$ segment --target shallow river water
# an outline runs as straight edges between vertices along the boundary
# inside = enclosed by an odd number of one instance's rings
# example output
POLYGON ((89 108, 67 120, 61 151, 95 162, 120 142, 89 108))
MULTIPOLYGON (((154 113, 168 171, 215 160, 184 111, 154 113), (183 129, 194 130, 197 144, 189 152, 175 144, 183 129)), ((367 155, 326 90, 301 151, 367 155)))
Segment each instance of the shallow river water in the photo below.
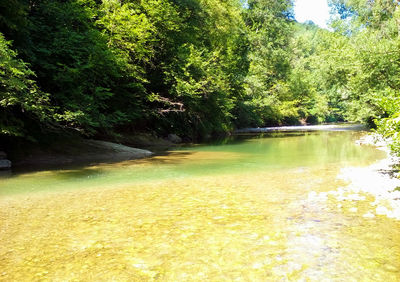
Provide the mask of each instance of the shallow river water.
POLYGON ((0 281, 246 281, 400 281, 400 222, 379 215, 369 218, 361 216, 371 211, 372 196, 339 202, 330 195, 323 200, 310 196, 336 190, 349 184, 337 179, 340 168, 351 166, 367 166, 385 157, 384 153, 371 146, 354 144, 363 133, 349 131, 322 132, 273 133, 255 137, 237 138, 213 144, 189 147, 169 152, 165 155, 146 159, 61 170, 21 173, 0 179, 0 281))

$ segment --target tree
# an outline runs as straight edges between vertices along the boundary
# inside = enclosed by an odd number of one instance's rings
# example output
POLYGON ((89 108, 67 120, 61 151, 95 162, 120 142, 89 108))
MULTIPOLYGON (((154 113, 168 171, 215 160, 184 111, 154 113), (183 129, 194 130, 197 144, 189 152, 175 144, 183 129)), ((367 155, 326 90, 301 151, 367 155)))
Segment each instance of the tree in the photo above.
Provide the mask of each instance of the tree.
POLYGON ((47 94, 39 90, 34 80, 35 76, 34 72, 30 70, 27 64, 17 57, 17 53, 11 49, 11 43, 5 40, 3 34, 0 33, 0 134, 7 136, 16 136, 30 138, 28 125, 32 123, 48 123, 51 119, 51 109, 48 104, 49 98, 47 94))

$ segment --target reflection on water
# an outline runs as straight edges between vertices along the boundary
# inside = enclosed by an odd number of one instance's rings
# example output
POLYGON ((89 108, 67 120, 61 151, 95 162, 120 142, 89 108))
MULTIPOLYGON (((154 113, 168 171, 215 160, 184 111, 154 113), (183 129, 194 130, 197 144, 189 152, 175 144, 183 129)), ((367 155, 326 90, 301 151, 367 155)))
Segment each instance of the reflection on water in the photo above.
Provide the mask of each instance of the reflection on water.
POLYGON ((8 281, 23 280, 127 280, 202 281, 206 280, 283 281, 299 280, 356 281, 398 281, 400 277, 400 224, 384 217, 362 218, 363 212, 369 208, 370 199, 338 205, 333 198, 321 201, 309 198, 310 193, 331 191, 344 184, 336 179, 339 168, 349 165, 367 165, 382 157, 382 153, 371 147, 353 145, 359 133, 349 132, 318 132, 299 135, 253 138, 187 148, 150 159, 66 170, 22 174, 0 180, 0 280, 8 281), (355 205, 360 213, 348 211, 355 205))
POLYGON ((23 192, 31 192, 47 190, 51 191, 103 187, 114 187, 119 185, 195 177, 207 175, 238 174, 277 170, 284 170, 292 168, 318 167, 322 168, 328 165, 363 165, 374 161, 383 155, 371 147, 361 147, 352 143, 360 133, 354 132, 318 132, 316 133, 289 133, 281 134, 275 133, 249 139, 239 139, 227 140, 204 146, 196 146, 170 152, 168 154, 147 159, 128 161, 116 164, 108 164, 65 170, 43 171, 35 173, 20 174, 15 177, 8 179, 0 178, 0 195, 13 194, 23 192))

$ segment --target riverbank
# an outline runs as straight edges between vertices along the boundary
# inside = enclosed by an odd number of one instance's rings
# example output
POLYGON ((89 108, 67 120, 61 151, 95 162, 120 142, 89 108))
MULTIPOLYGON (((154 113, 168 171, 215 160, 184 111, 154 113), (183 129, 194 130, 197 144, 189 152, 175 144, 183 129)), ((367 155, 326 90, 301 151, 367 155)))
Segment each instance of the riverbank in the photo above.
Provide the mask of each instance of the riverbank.
POLYGON ((141 149, 106 141, 81 139, 77 139, 68 142, 53 144, 47 148, 35 147, 28 149, 28 153, 22 156, 17 157, 13 162, 13 170, 30 170, 45 169, 62 168, 79 165, 88 165, 100 163, 113 163, 136 159, 145 158, 154 155, 154 152, 146 149, 141 149))
POLYGON ((184 141, 178 136, 174 134, 170 134, 164 137, 157 136, 151 133, 139 132, 134 134, 129 134, 110 136, 99 136, 94 139, 86 139, 76 135, 66 135, 52 136, 40 142, 24 141, 21 140, 14 142, 7 140, 0 141, 0 152, 3 144, 3 149, 7 154, 12 162, 12 170, 20 172, 24 171, 46 170, 68 168, 106 163, 114 163, 149 157, 155 155, 162 155, 170 149, 180 145, 184 141))
MULTIPOLYGON (((124 135, 116 136, 106 141, 82 139, 78 137, 70 138, 62 138, 47 145, 39 144, 32 144, 14 149, 11 153, 13 164, 13 170, 18 171, 30 171, 48 169, 67 168, 77 166, 81 166, 92 165, 102 163, 113 163, 148 157, 154 155, 163 155, 167 151, 183 141, 179 136, 171 134, 164 138, 145 133, 138 133, 133 135, 124 135)), ((353 124, 344 123, 340 124, 313 125, 297 126, 291 126, 239 129, 230 134, 237 135, 250 135, 266 133, 281 132, 334 131, 352 131, 365 130, 365 126, 358 124, 353 124)))
POLYGON ((309 131, 360 131, 368 129, 365 125, 360 124, 340 123, 336 124, 330 124, 314 125, 292 126, 267 127, 251 128, 246 128, 235 130, 234 133, 238 135, 243 134, 252 134, 261 133, 278 132, 309 131))

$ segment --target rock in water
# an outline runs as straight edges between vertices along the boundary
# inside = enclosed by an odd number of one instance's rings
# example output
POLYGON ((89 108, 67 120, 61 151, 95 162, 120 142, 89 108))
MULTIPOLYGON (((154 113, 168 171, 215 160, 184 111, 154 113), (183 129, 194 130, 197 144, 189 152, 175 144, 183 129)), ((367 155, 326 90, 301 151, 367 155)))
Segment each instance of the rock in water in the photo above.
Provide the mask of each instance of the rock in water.
POLYGON ((175 134, 169 134, 168 136, 168 140, 173 143, 177 144, 182 142, 182 138, 181 138, 175 134))
POLYGON ((117 158, 118 160, 118 154, 120 157, 120 159, 134 159, 148 157, 154 154, 151 151, 135 148, 130 147, 123 145, 109 142, 105 141, 93 140, 89 140, 85 143, 92 145, 92 146, 102 150, 108 150, 109 152, 108 151, 109 158, 117 158))
POLYGON ((0 160, 0 169, 10 169, 11 167, 11 163, 12 165, 11 161, 5 159, 1 159, 3 160, 0 160))

